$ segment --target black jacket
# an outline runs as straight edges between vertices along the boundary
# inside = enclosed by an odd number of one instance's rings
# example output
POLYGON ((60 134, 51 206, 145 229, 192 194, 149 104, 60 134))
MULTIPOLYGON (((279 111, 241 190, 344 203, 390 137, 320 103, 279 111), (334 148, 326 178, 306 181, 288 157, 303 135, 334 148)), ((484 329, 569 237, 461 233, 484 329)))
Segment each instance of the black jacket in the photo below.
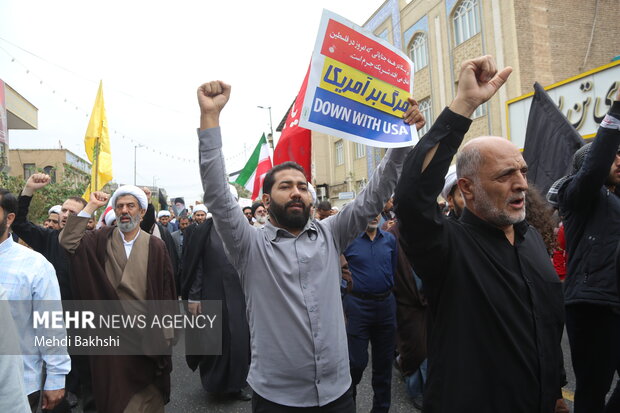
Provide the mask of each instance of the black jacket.
MULTIPOLYGON (((566 248, 568 256, 567 276, 564 283, 566 304, 587 303, 609 306, 620 309, 620 304, 615 266, 617 249, 620 238, 620 199, 617 193, 613 193, 604 186, 620 144, 620 130, 600 127, 580 170, 563 184, 558 193, 560 210, 564 218, 566 241, 566 248)), ((620 120, 620 102, 614 102, 609 114, 620 120)))
POLYGON ((516 241, 511 245, 503 231, 480 219, 466 208, 459 220, 445 219, 436 201, 444 185, 444 177, 471 121, 446 109, 406 158, 395 195, 396 213, 405 250, 416 274, 422 278, 429 307, 428 342, 428 377, 424 397, 424 411, 428 413, 461 412, 493 413, 504 411, 527 413, 548 413, 553 411, 556 400, 560 398, 563 379, 561 340, 563 330, 564 308, 561 284, 554 270, 540 234, 524 221, 514 225, 516 241), (438 143, 437 151, 425 170, 421 172, 425 155, 438 143))
POLYGON ((15 233, 35 251, 43 255, 53 266, 56 272, 61 294, 62 300, 71 300, 72 296, 70 280, 70 265, 69 258, 65 250, 60 246, 58 238, 61 231, 39 226, 31 222, 27 218, 32 197, 21 195, 18 198, 18 210, 14 221, 11 228, 15 233))

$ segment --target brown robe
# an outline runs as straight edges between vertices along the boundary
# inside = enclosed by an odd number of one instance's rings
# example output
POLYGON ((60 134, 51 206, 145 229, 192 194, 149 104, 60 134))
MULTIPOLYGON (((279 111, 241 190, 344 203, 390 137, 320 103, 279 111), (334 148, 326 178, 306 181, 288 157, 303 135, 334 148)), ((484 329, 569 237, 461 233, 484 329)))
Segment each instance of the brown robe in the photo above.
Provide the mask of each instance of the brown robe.
MULTIPOLYGON (((86 231, 87 217, 70 216, 64 229, 59 236, 61 245, 70 253, 72 269, 72 285, 77 300, 176 300, 173 271, 164 242, 142 231, 134 243, 130 257, 127 259, 119 230, 115 227, 105 227, 96 231, 86 231)), ((169 402, 170 390, 170 373, 172 369, 171 356, 100 355, 90 357, 92 373, 93 389, 98 411, 109 413, 123 413, 130 402, 135 395, 148 393, 153 385, 160 393, 165 403, 169 402)))
POLYGON ((398 243, 398 260, 395 274, 393 291, 396 299, 397 307, 397 346, 400 357, 400 367, 405 377, 414 373, 427 356, 427 302, 422 292, 418 290, 411 265, 403 249, 403 241, 400 237, 398 224, 394 224, 388 231, 397 237, 398 243))

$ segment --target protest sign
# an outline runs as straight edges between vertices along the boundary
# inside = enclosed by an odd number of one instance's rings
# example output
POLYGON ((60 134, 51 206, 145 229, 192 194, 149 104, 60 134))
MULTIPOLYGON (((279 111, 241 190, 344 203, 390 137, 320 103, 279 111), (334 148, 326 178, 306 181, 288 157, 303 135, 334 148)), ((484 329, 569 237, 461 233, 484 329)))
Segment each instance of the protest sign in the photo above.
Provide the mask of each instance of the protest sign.
POLYGON ((411 95, 413 84, 413 63, 406 55, 387 42, 368 33, 364 33, 362 28, 331 12, 324 10, 312 59, 311 68, 300 120, 301 127, 348 139, 358 143, 378 147, 401 147, 416 144, 418 137, 415 128, 404 123, 402 117, 409 106, 407 99, 411 95))

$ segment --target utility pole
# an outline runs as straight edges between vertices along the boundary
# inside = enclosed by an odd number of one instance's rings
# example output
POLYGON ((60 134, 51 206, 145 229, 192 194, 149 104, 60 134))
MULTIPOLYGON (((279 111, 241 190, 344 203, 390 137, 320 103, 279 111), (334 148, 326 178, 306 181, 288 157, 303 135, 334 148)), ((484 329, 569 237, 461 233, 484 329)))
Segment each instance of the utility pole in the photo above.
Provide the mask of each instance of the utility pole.
POLYGON ((137 148, 143 147, 143 145, 139 144, 134 146, 134 186, 136 185, 137 169, 137 148))
POLYGON ((274 149, 273 138, 272 116, 271 111, 271 106, 262 106, 258 105, 257 107, 263 109, 267 109, 269 112, 270 129, 270 133, 268 139, 269 144, 272 150, 274 149))

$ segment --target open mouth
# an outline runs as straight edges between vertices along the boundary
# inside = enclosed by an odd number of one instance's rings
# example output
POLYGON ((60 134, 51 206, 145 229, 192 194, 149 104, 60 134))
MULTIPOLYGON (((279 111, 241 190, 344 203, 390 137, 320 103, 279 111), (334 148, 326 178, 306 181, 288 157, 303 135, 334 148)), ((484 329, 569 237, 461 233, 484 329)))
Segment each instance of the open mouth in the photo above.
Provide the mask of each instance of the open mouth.
POLYGON ((523 198, 519 198, 509 201, 509 205, 516 209, 520 209, 524 207, 525 199, 523 198))

